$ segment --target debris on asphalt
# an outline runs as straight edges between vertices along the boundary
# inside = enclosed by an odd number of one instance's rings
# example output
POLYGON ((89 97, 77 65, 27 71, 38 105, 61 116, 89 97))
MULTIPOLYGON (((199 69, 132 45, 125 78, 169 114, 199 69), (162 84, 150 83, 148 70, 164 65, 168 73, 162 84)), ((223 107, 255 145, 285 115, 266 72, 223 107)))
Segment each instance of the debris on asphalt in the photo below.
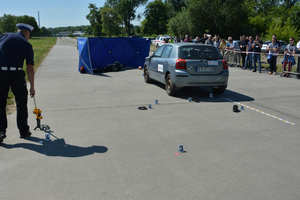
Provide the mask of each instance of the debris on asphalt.
POLYGON ((239 112, 238 106, 236 105, 234 105, 233 108, 233 112, 239 112))
POLYGON ((140 110, 146 110, 148 109, 144 106, 140 107, 137 108, 140 110))

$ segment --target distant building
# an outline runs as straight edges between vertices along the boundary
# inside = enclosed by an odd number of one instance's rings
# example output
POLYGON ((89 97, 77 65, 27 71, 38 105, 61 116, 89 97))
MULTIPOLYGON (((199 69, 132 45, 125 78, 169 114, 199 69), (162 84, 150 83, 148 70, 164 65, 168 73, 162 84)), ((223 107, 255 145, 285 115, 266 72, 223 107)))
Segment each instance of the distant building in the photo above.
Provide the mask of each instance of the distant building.
POLYGON ((82 31, 75 31, 74 33, 73 31, 73 36, 83 36, 84 34, 84 32, 82 31))
POLYGON ((55 35, 54 33, 54 36, 61 37, 67 37, 71 34, 74 36, 80 36, 84 35, 84 32, 82 31, 76 31, 72 32, 60 32, 57 34, 55 35))

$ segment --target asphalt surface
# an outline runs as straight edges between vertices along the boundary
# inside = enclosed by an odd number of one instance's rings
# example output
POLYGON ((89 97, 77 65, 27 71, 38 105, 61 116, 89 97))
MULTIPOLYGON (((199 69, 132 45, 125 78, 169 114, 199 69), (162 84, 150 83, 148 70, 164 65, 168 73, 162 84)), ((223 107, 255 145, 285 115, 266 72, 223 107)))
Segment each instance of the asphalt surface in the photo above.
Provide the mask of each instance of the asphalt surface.
POLYGON ((7 200, 24 199, 122 199, 126 200, 181 199, 230 200, 234 199, 295 200, 300 198, 300 130, 300 80, 293 78, 282 78, 264 72, 260 74, 238 69, 230 68, 230 73, 228 89, 221 97, 209 98, 211 88, 183 89, 174 97, 167 96, 163 84, 146 84, 143 79, 143 71, 135 69, 92 75, 78 73, 78 52, 76 48, 76 41, 69 38, 61 38, 55 45, 36 72, 35 86, 37 107, 42 110, 42 130, 33 130, 37 124, 33 113, 34 103, 30 98, 28 104, 29 122, 33 135, 27 139, 20 139, 16 124, 16 111, 8 116, 7 138, 0 145, 0 199, 7 200), (239 103, 244 104, 245 110, 235 113, 232 108, 239 103), (195 95, 201 103, 190 102, 186 99, 195 95), (147 106, 152 103, 153 109, 138 110, 138 106, 147 106), (185 152, 175 156, 181 143, 184 147, 185 152), (45 134, 50 134, 52 141, 45 141, 45 134), (160 104, 154 105, 155 99, 160 104))

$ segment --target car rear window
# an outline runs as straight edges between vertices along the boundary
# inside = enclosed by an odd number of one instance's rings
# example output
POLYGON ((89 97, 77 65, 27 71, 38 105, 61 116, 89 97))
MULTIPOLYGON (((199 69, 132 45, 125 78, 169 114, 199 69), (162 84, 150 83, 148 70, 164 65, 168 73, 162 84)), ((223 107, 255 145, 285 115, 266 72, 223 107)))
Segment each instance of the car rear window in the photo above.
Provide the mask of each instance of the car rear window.
POLYGON ((213 60, 222 59, 222 57, 220 53, 215 47, 206 45, 204 46, 184 46, 179 49, 179 57, 183 59, 204 59, 213 60))

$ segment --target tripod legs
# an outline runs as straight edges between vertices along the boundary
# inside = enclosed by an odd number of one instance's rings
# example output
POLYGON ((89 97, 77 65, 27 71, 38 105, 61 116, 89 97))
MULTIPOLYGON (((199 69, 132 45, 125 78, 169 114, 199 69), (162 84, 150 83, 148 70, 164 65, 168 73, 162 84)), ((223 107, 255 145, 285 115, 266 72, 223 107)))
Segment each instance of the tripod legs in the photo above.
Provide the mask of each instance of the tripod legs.
POLYGON ((40 125, 40 119, 37 119, 37 125, 34 129, 35 131, 38 127, 41 131, 42 129, 42 127, 40 125))

